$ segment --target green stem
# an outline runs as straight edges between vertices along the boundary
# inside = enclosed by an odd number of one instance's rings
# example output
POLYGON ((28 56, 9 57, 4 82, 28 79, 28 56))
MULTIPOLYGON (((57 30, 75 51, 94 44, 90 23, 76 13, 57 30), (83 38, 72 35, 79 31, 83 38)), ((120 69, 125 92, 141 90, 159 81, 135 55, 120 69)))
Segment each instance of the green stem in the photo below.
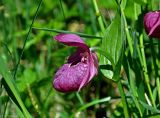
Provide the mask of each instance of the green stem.
POLYGON ((143 70, 146 86, 147 84, 147 87, 150 97, 153 107, 155 107, 156 109, 156 107, 153 97, 151 89, 149 82, 148 70, 147 69, 146 61, 144 49, 143 40, 143 35, 141 35, 140 38, 140 45, 142 57, 143 66, 142 64, 143 68, 143 70))
POLYGON ((160 104, 160 79, 158 78, 156 78, 156 84, 158 92, 158 96, 159 102, 160 104))
POLYGON ((27 84, 27 89, 29 96, 30 99, 33 106, 33 107, 38 114, 40 115, 41 113, 39 109, 39 106, 35 98, 35 96, 34 96, 28 83, 27 84))
POLYGON ((3 118, 5 118, 5 116, 8 104, 9 100, 9 97, 8 97, 5 105, 4 110, 2 117, 3 118))
POLYGON ((102 32, 103 37, 104 36, 105 30, 103 19, 99 10, 96 0, 92 0, 95 10, 98 21, 100 28, 102 32))
POLYGON ((152 54, 151 52, 153 59, 153 63, 155 72, 155 76, 158 77, 158 67, 156 63, 157 60, 156 53, 153 46, 153 40, 151 38, 150 41, 151 50, 152 54))
POLYGON ((138 55, 140 62, 141 65, 143 65, 143 61, 142 56, 140 51, 140 47, 139 49, 140 45, 137 44, 136 47, 138 55))
POLYGON ((111 101, 111 97, 107 97, 100 99, 96 99, 90 102, 83 105, 74 112, 69 118, 74 118, 76 113, 77 113, 86 109, 91 106, 101 103, 103 103, 111 101))
POLYGON ((76 92, 76 95, 81 105, 84 105, 83 99, 82 98, 79 93, 80 92, 76 92))
POLYGON ((58 1, 60 2, 60 6, 63 16, 64 20, 66 20, 66 19, 63 7, 62 2, 62 0, 58 1))
POLYGON ((89 38, 103 39, 101 38, 103 37, 91 35, 77 32, 74 32, 62 30, 52 29, 46 28, 40 27, 42 28, 36 27, 32 27, 32 29, 39 30, 47 31, 50 32, 63 33, 67 33, 76 34, 82 37, 89 38))
POLYGON ((125 118, 129 118, 129 115, 126 101, 125 96, 125 95, 122 85, 121 81, 119 81, 118 84, 118 88, 122 99, 123 109, 125 118))
MULTIPOLYGON (((96 13, 98 19, 99 25, 101 29, 102 33, 102 37, 103 35, 104 37, 105 29, 102 17, 99 11, 98 6, 96 0, 92 0, 96 13)), ((120 81, 118 83, 118 87, 122 98, 122 102, 124 106, 124 108, 123 106, 124 110, 125 118, 129 118, 128 112, 127 105, 124 92, 120 81)))
MULTIPOLYGON (((158 91, 159 101, 159 105, 160 103, 160 79, 158 77, 156 80, 156 83, 158 91)), ((158 72, 160 72, 160 41, 158 41, 158 51, 159 49, 158 56, 158 72)), ((160 73, 157 74, 160 75, 160 73)))
MULTIPOLYGON (((158 41, 158 48, 159 52, 158 53, 158 57, 159 63, 157 64, 160 64, 160 41, 158 41)), ((160 70, 160 65, 158 65, 159 67, 160 70)))
POLYGON ((122 17, 124 20, 125 30, 126 34, 129 47, 131 53, 131 57, 133 54, 133 50, 132 39, 129 32, 127 23, 125 15, 123 10, 121 6, 120 7, 122 17))
POLYGON ((29 35, 32 29, 32 27, 36 18, 38 14, 38 12, 42 3, 43 0, 39 0, 41 1, 39 3, 36 11, 34 17, 30 26, 28 32, 24 41, 23 48, 22 46, 22 51, 19 58, 17 63, 16 66, 13 76, 14 80, 16 77, 17 72, 20 62, 20 61, 23 55, 26 44, 27 41, 29 37, 29 35))
POLYGON ((160 89, 159 80, 159 76, 158 69, 159 71, 158 64, 159 63, 156 56, 156 53, 153 46, 153 41, 154 40, 150 39, 150 44, 152 53, 153 61, 154 68, 155 72, 156 84, 158 92, 159 101, 160 103, 160 89))

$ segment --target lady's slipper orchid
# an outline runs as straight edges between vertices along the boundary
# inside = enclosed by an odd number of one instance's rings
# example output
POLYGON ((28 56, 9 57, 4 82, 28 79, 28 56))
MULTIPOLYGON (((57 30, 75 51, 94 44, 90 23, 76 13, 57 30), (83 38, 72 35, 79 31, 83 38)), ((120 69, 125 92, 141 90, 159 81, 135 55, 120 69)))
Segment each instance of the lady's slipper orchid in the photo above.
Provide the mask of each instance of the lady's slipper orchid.
POLYGON ((55 39, 55 40, 66 45, 71 46, 76 46, 77 48, 77 49, 76 53, 72 55, 68 58, 67 63, 62 66, 57 72, 55 75, 53 82, 53 85, 56 90, 63 92, 79 91, 81 88, 88 84, 93 77, 97 74, 98 64, 98 62, 97 55, 89 50, 89 48, 80 37, 74 34, 59 34, 53 38, 55 39))
POLYGON ((144 18, 144 26, 147 33, 149 37, 160 38, 160 11, 153 11, 155 12, 150 12, 145 15, 144 18))

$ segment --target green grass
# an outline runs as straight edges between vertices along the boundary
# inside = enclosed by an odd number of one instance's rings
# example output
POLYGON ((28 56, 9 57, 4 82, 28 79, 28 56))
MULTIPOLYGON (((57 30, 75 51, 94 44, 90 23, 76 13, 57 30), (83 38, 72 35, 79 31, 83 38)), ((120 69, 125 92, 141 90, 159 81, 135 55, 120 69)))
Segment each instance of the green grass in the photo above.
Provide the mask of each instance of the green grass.
POLYGON ((75 116, 80 118, 93 117, 101 118, 102 117, 124 118, 133 117, 158 117, 160 113, 160 72, 160 45, 159 40, 153 39, 149 39, 144 30, 143 23, 143 17, 146 12, 159 9, 159 1, 155 0, 113 0, 109 1, 101 0, 53 0, 42 0, 36 1, 28 0, 22 1, 18 0, 14 1, 10 0, 2 0, 0 3, 0 83, 0 117, 6 118, 11 117, 52 117, 56 117, 60 116, 62 118, 75 117, 75 116), (88 45, 98 54, 99 62, 99 74, 91 81, 89 85, 84 88, 79 92, 61 93, 55 90, 52 86, 54 75, 58 69, 66 62, 66 58, 74 52, 76 48, 67 47, 54 41, 53 38, 57 33, 72 33, 81 36, 88 45))

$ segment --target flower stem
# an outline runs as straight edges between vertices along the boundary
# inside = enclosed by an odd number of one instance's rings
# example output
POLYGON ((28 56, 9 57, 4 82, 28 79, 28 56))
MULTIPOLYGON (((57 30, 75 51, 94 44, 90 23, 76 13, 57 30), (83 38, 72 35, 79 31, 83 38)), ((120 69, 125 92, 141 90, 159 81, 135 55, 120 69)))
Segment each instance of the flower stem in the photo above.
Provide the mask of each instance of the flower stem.
MULTIPOLYGON (((159 104, 160 102, 160 78, 157 78, 156 83, 157 86, 159 99, 159 104)), ((160 71, 160 41, 158 41, 158 51, 159 49, 158 56, 158 71, 160 71)), ((159 75, 160 77, 160 73, 158 73, 159 75)))
POLYGON ((126 34, 129 47, 131 53, 131 57, 133 54, 133 50, 132 39, 129 32, 127 23, 125 15, 123 10, 121 6, 120 5, 121 14, 124 21, 125 29, 126 34))
POLYGON ((121 81, 118 81, 118 88, 121 95, 123 107, 124 114, 125 118, 129 118, 128 110, 127 105, 126 98, 125 100, 125 95, 122 85, 121 81))
POLYGON ((159 102, 160 104, 160 79, 158 78, 156 78, 156 84, 158 92, 158 96, 159 102))
MULTIPOLYGON (((160 85, 159 80, 160 82, 159 77, 159 73, 158 72, 159 70, 158 65, 159 63, 156 56, 156 53, 153 46, 153 41, 154 40, 150 39, 150 44, 152 53, 153 61, 153 62, 155 73, 156 78, 155 76, 156 80, 156 84, 158 93, 159 103, 160 101, 160 85)), ((160 46, 159 44, 158 46, 160 46)))
MULTIPOLYGON (((100 14, 96 0, 92 0, 96 13, 96 15, 98 19, 99 25, 102 32, 102 36, 104 36, 105 32, 105 28, 101 14, 100 14)), ((124 107, 123 106, 125 118, 129 118, 127 105, 124 92, 122 86, 121 82, 119 80, 118 85, 118 87, 122 98, 122 102, 124 107)), ((131 44, 131 48, 132 51, 130 52, 133 52, 133 49, 131 44)), ((130 36, 129 33, 128 29, 127 32, 128 30, 128 36, 129 34, 128 38, 130 36)), ((130 44, 132 43, 128 43, 130 44)), ((131 41, 131 38, 130 39, 131 41)))
POLYGON ((151 89, 149 82, 148 70, 147 69, 146 61, 144 49, 143 40, 143 35, 141 35, 140 38, 140 45, 142 57, 143 66, 142 64, 143 68, 143 70, 145 82, 147 86, 147 87, 150 97, 153 107, 155 107, 156 109, 156 107, 153 97, 151 89))
POLYGON ((83 99, 81 97, 79 93, 80 92, 76 92, 76 95, 81 105, 84 105, 83 99))
POLYGON ((99 10, 96 0, 92 0, 93 4, 96 14, 100 28, 102 32, 102 36, 104 36, 105 31, 105 27, 104 24, 103 19, 99 10))
POLYGON ((155 76, 158 77, 158 68, 157 63, 158 61, 157 60, 156 53, 153 46, 153 40, 151 38, 150 41, 151 50, 152 54, 151 52, 153 59, 153 63, 155 72, 155 76))

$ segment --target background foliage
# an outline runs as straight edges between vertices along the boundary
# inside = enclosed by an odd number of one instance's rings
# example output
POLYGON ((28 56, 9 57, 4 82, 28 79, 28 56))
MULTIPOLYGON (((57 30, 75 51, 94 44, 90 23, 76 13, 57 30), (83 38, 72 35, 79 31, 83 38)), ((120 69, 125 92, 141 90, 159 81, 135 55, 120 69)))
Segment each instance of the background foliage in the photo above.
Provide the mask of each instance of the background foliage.
POLYGON ((78 118, 87 117, 95 118, 110 117, 158 117, 160 113, 160 87, 159 83, 160 71, 160 41, 155 39, 150 40, 144 31, 143 22, 143 17, 146 12, 153 10, 158 10, 160 6, 159 0, 74 0, 23 0, 2 0, 0 3, 0 86, 0 117, 48 117, 63 118, 74 117, 78 118), (80 35, 91 48, 98 54, 99 60, 99 74, 93 79, 91 83, 79 92, 67 93, 59 93, 52 87, 52 83, 54 75, 59 67, 65 63, 68 56, 75 51, 75 48, 65 46, 54 41, 52 37, 61 32, 66 33, 74 33, 80 35))

